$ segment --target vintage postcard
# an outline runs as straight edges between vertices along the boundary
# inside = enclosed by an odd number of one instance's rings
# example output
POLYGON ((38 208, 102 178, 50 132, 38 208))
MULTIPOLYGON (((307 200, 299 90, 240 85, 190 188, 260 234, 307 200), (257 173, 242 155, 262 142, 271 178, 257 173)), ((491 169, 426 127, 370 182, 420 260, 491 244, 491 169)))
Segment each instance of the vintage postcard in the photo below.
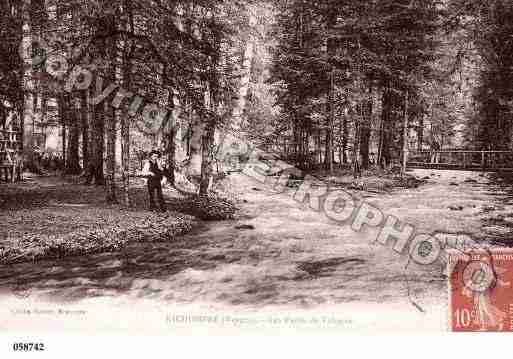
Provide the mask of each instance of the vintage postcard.
MULTIPOLYGON (((513 327, 513 46, 513 3, 508 0, 360 0, 344 1, 266 0, 1 0, 0 11, 0 331, 77 332, 165 335, 205 333, 376 333, 511 332, 513 327)), ((20 342, 13 344, 12 351, 38 351, 44 343, 20 342)))

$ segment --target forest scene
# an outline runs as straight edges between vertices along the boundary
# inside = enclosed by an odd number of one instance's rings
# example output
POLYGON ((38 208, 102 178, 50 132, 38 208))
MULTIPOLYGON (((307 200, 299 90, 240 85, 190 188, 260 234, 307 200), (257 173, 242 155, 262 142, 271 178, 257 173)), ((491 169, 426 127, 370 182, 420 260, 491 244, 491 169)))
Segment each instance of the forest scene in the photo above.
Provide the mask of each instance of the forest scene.
POLYGON ((358 312, 355 328, 443 328, 442 314, 448 304, 446 252, 455 248, 513 248, 513 2, 509 0, 13 0, 0 1, 0 298, 6 301, 39 300, 77 305, 99 301, 137 306, 139 301, 235 310, 320 310, 324 308, 358 312), (376 322, 368 312, 384 313, 385 322, 376 322))

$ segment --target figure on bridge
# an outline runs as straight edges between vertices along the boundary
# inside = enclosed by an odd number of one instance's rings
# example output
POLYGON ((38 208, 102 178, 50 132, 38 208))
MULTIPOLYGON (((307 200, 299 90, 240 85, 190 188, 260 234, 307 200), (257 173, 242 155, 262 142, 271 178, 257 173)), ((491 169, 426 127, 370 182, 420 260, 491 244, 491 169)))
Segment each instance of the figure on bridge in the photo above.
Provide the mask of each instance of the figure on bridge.
POLYGON ((431 150, 431 154, 430 163, 434 164, 438 164, 440 161, 440 153, 441 147, 440 143, 433 137, 431 142, 430 144, 431 150))

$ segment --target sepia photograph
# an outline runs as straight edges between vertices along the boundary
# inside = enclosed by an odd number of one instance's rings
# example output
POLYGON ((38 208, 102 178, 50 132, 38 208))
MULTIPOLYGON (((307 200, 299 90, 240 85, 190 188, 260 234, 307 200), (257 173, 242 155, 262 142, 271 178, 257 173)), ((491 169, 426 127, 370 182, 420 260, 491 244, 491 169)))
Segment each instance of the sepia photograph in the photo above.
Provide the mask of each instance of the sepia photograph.
MULTIPOLYGON (((0 0, 0 332, 85 332, 160 335, 271 333, 400 333, 513 332, 513 0, 0 0)), ((26 340, 9 343, 11 352, 45 351, 45 342, 26 340)))

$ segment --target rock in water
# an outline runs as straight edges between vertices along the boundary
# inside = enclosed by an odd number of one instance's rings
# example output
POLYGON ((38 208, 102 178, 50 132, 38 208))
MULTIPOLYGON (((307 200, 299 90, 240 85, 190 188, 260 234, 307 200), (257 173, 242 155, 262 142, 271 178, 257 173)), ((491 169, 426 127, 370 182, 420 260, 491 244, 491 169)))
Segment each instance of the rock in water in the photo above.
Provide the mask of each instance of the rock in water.
POLYGON ((235 227, 235 229, 242 230, 253 230, 256 228, 252 225, 244 224, 243 225, 239 225, 235 227))
POLYGON ((455 211, 460 211, 464 209, 464 207, 462 206, 451 205, 450 207, 449 205, 449 209, 455 211))
POLYGON ((190 197, 188 201, 191 208, 191 212, 197 217, 204 220, 224 220, 233 219, 237 209, 235 205, 231 202, 229 200, 212 195, 206 196, 194 196, 190 197))

